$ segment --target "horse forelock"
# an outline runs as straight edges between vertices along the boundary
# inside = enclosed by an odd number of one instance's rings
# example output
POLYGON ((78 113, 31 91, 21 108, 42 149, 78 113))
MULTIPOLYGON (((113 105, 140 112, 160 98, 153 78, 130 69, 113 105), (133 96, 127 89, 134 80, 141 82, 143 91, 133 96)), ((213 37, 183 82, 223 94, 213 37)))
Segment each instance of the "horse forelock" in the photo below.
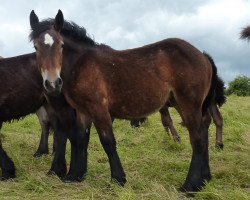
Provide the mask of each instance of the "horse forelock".
POLYGON ((52 28, 54 23, 54 19, 48 19, 43 21, 42 21, 34 25, 33 26, 33 27, 29 36, 30 40, 31 41, 38 37, 39 37, 39 35, 48 30, 52 28))

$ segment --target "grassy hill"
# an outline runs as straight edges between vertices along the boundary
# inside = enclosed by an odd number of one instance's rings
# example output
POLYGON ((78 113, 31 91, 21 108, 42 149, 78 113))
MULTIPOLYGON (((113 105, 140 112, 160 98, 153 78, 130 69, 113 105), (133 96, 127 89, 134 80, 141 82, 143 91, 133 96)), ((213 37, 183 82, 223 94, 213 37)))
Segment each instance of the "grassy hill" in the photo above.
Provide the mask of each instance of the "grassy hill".
MULTIPOLYGON (((50 155, 39 158, 33 158, 32 156, 38 145, 40 134, 40 129, 36 115, 31 115, 20 121, 4 125, 1 131, 1 135, 3 142, 3 146, 15 163, 17 170, 17 178, 12 181, 0 182, 0 199, 112 199, 178 199, 179 194, 176 190, 183 183, 187 173, 191 157, 191 147, 189 142, 187 130, 178 124, 181 120, 178 114, 172 108, 171 115, 181 138, 181 143, 176 143, 165 133, 160 121, 160 117, 158 113, 152 115, 146 123, 141 127, 136 129, 131 128, 128 121, 118 120, 114 121, 114 130, 117 142, 118 151, 127 176, 127 183, 124 188, 120 187, 110 181, 110 171, 107 157, 104 152, 99 141, 97 134, 94 128, 92 129, 89 150, 88 172, 85 180, 81 183, 67 184, 60 181, 56 176, 48 177, 46 174, 50 167, 52 156, 50 155)), ((209 147, 210 155, 210 165, 213 178, 200 193, 195 196, 195 199, 218 199, 233 200, 250 199, 250 97, 243 97, 229 96, 227 103, 220 109, 224 118, 224 150, 220 151, 214 147, 215 141, 215 128, 213 124, 210 128, 210 143, 209 147)), ((69 163, 70 152, 69 143, 67 144, 67 162, 69 163)), ((52 144, 52 137, 50 137, 50 144, 52 144)))

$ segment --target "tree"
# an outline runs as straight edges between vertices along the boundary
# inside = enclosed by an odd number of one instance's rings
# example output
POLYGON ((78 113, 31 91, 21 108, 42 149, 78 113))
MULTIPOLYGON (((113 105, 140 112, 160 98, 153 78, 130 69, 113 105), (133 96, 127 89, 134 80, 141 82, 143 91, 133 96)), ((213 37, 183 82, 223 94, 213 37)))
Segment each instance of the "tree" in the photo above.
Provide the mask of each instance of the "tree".
POLYGON ((238 75, 233 81, 229 82, 229 86, 226 91, 226 92, 228 95, 232 94, 236 94, 238 96, 250 96, 250 78, 246 76, 242 75, 238 75))

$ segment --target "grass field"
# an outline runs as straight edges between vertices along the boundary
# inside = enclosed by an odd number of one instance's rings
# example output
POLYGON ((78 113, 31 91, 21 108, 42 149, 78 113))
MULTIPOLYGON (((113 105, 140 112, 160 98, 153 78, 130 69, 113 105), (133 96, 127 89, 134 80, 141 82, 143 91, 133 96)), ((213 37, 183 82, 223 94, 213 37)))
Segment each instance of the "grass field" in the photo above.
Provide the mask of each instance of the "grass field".
MULTIPOLYGON (((17 171, 17 178, 12 181, 0 182, 0 199, 112 199, 178 199, 179 195, 177 189, 184 181, 187 173, 191 157, 191 147, 189 143, 187 130, 179 125, 180 119, 175 110, 171 110, 171 114, 181 138, 181 143, 176 143, 166 135, 160 121, 159 113, 157 113, 150 117, 148 121, 141 127, 136 129, 131 128, 128 121, 118 120, 114 121, 114 130, 116 137, 118 147, 118 151, 127 176, 127 184, 123 188, 110 181, 110 173, 108 160, 101 146, 96 132, 94 128, 92 129, 89 150, 88 172, 85 180, 81 183, 67 184, 62 182, 55 176, 48 177, 46 174, 50 167, 52 156, 50 155, 39 158, 33 158, 32 156, 36 149, 40 138, 40 129, 36 115, 31 115, 18 122, 4 125, 1 131, 1 136, 3 140, 3 146, 15 163, 17 171)), ((215 138, 215 128, 213 124, 210 128, 210 143, 209 147, 210 155, 210 165, 213 178, 200 193, 195 196, 195 199, 217 199, 234 200, 250 199, 250 97, 241 97, 231 96, 221 110, 224 120, 224 150, 221 151, 214 148, 215 138)), ((68 143, 67 148, 67 162, 69 163, 70 148, 68 143)), ((50 145, 52 142, 52 137, 50 137, 50 145)))

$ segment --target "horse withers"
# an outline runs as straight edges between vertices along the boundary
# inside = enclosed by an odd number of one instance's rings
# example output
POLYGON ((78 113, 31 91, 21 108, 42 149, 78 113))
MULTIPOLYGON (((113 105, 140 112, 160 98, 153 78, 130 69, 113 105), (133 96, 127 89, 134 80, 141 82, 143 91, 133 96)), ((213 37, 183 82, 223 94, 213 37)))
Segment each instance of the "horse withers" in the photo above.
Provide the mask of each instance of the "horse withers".
MULTIPOLYGON (((139 48, 120 51, 97 44, 86 35, 86 30, 73 23, 64 21, 62 12, 60 10, 54 20, 47 20, 40 22, 33 10, 30 16, 30 22, 32 30, 30 37, 35 46, 38 66, 42 75, 45 89, 50 95, 56 95, 62 91, 70 105, 76 109, 78 115, 86 124, 93 121, 104 149, 109 159, 112 178, 122 185, 126 183, 126 177, 116 149, 116 143, 112 127, 112 118, 133 119, 145 117, 165 106, 170 98, 174 98, 181 116, 188 130, 192 147, 192 158, 187 177, 180 190, 189 192, 199 190, 211 177, 208 154, 208 126, 207 117, 208 109, 214 96, 215 87, 218 79, 216 69, 202 53, 186 41, 174 38, 168 39, 139 48)), ((86 144, 84 152, 86 158, 87 148, 86 144)), ((88 144, 88 136, 83 143, 88 144)))

